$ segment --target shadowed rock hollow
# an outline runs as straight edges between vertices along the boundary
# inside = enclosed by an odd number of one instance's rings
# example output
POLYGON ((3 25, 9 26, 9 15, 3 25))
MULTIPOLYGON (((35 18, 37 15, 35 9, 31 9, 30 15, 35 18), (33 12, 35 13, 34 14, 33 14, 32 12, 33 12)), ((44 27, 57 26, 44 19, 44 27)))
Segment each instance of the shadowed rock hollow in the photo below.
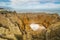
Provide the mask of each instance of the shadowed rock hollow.
POLYGON ((58 14, 46 14, 46 13, 38 13, 38 14, 36 13, 34 14, 34 13, 29 13, 27 14, 28 13, 16 14, 16 13, 3 13, 4 14, 0 13, 0 40, 60 40, 60 31, 59 30, 60 30, 60 16, 58 14), (40 26, 37 28, 37 25, 36 25, 36 27, 32 26, 33 28, 31 28, 31 26, 30 26, 31 24, 38 24, 40 26), (37 30, 33 30, 34 27, 36 29, 37 28, 37 30), (44 29, 43 29, 44 28, 44 29))

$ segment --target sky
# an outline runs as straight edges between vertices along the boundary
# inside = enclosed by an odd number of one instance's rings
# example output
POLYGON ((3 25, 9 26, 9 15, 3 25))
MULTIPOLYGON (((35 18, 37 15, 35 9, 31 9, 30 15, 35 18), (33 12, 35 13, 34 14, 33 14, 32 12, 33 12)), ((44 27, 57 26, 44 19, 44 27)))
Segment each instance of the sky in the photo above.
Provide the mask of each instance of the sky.
POLYGON ((39 10, 60 10, 60 0, 0 0, 0 7, 9 7, 14 9, 15 10, 19 10, 23 11, 27 10, 31 11, 29 10, 36 10, 34 11, 39 10))

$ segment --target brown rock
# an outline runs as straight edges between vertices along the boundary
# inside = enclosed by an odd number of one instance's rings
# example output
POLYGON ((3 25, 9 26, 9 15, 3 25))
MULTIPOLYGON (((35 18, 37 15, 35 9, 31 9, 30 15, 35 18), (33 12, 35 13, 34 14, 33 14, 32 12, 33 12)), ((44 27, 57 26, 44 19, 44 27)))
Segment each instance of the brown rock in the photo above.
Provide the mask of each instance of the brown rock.
POLYGON ((59 22, 60 22, 60 19, 58 14, 50 14, 40 13, 42 14, 38 13, 39 14, 35 13, 36 14, 31 13, 25 14, 27 13, 23 14, 24 13, 20 14, 18 14, 14 13, 16 14, 12 13, 8 13, 4 14, 0 14, 0 40, 54 40, 57 39, 56 40, 59 39, 59 37, 56 39, 56 35, 57 33, 59 35, 58 31, 59 33, 59 26, 58 29, 57 26, 60 25, 60 23, 56 23, 59 22), (38 24, 40 26, 41 25, 45 27, 44 31, 42 28, 41 30, 39 29, 36 31, 32 30, 30 26, 30 24, 33 24, 31 23, 38 24), (55 38, 54 38, 48 39, 51 37, 52 37, 55 36, 55 38), (54 31, 58 32, 55 34, 54 31), (53 31, 50 30, 53 29, 55 29, 53 31), (57 28, 57 30, 55 30, 56 29, 57 28), (50 36, 51 35, 53 36, 50 36), (49 36, 49 37, 48 38, 48 36, 49 36))

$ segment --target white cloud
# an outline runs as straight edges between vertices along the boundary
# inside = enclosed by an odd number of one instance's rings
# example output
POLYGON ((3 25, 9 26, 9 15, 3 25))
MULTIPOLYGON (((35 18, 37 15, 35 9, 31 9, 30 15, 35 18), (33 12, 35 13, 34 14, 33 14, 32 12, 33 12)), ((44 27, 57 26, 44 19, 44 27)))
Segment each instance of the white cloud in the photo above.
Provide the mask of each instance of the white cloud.
POLYGON ((43 0, 45 1, 41 0, 11 0, 11 6, 15 9, 44 9, 49 8, 47 9, 56 8, 60 8, 60 4, 54 4, 54 2, 58 1, 56 0, 43 0), (42 2, 48 2, 44 4, 39 3, 42 2))
POLYGON ((40 1, 38 0, 11 0, 11 4, 13 5, 17 5, 17 6, 25 4, 36 4, 40 1))
POLYGON ((27 10, 32 9, 30 10, 34 9, 32 10, 39 9, 55 9, 60 8, 60 4, 56 4, 53 2, 60 2, 60 0, 43 0, 45 1, 41 0, 9 0, 12 2, 0 2, 0 6, 9 7, 14 8, 16 10, 27 10), (45 3, 40 3, 42 2, 47 2, 45 3))
POLYGON ((41 0, 39 1, 42 2, 60 2, 60 0, 43 0, 45 1, 41 0))

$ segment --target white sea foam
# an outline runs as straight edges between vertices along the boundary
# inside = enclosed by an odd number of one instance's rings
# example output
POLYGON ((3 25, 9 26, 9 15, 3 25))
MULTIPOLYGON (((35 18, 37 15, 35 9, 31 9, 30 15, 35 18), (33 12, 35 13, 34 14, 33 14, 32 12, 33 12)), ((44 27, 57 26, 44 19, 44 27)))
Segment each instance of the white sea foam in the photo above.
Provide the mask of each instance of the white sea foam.
POLYGON ((32 24, 30 25, 31 29, 35 31, 39 29, 40 30, 45 29, 45 27, 43 26, 38 25, 40 24, 32 24))

